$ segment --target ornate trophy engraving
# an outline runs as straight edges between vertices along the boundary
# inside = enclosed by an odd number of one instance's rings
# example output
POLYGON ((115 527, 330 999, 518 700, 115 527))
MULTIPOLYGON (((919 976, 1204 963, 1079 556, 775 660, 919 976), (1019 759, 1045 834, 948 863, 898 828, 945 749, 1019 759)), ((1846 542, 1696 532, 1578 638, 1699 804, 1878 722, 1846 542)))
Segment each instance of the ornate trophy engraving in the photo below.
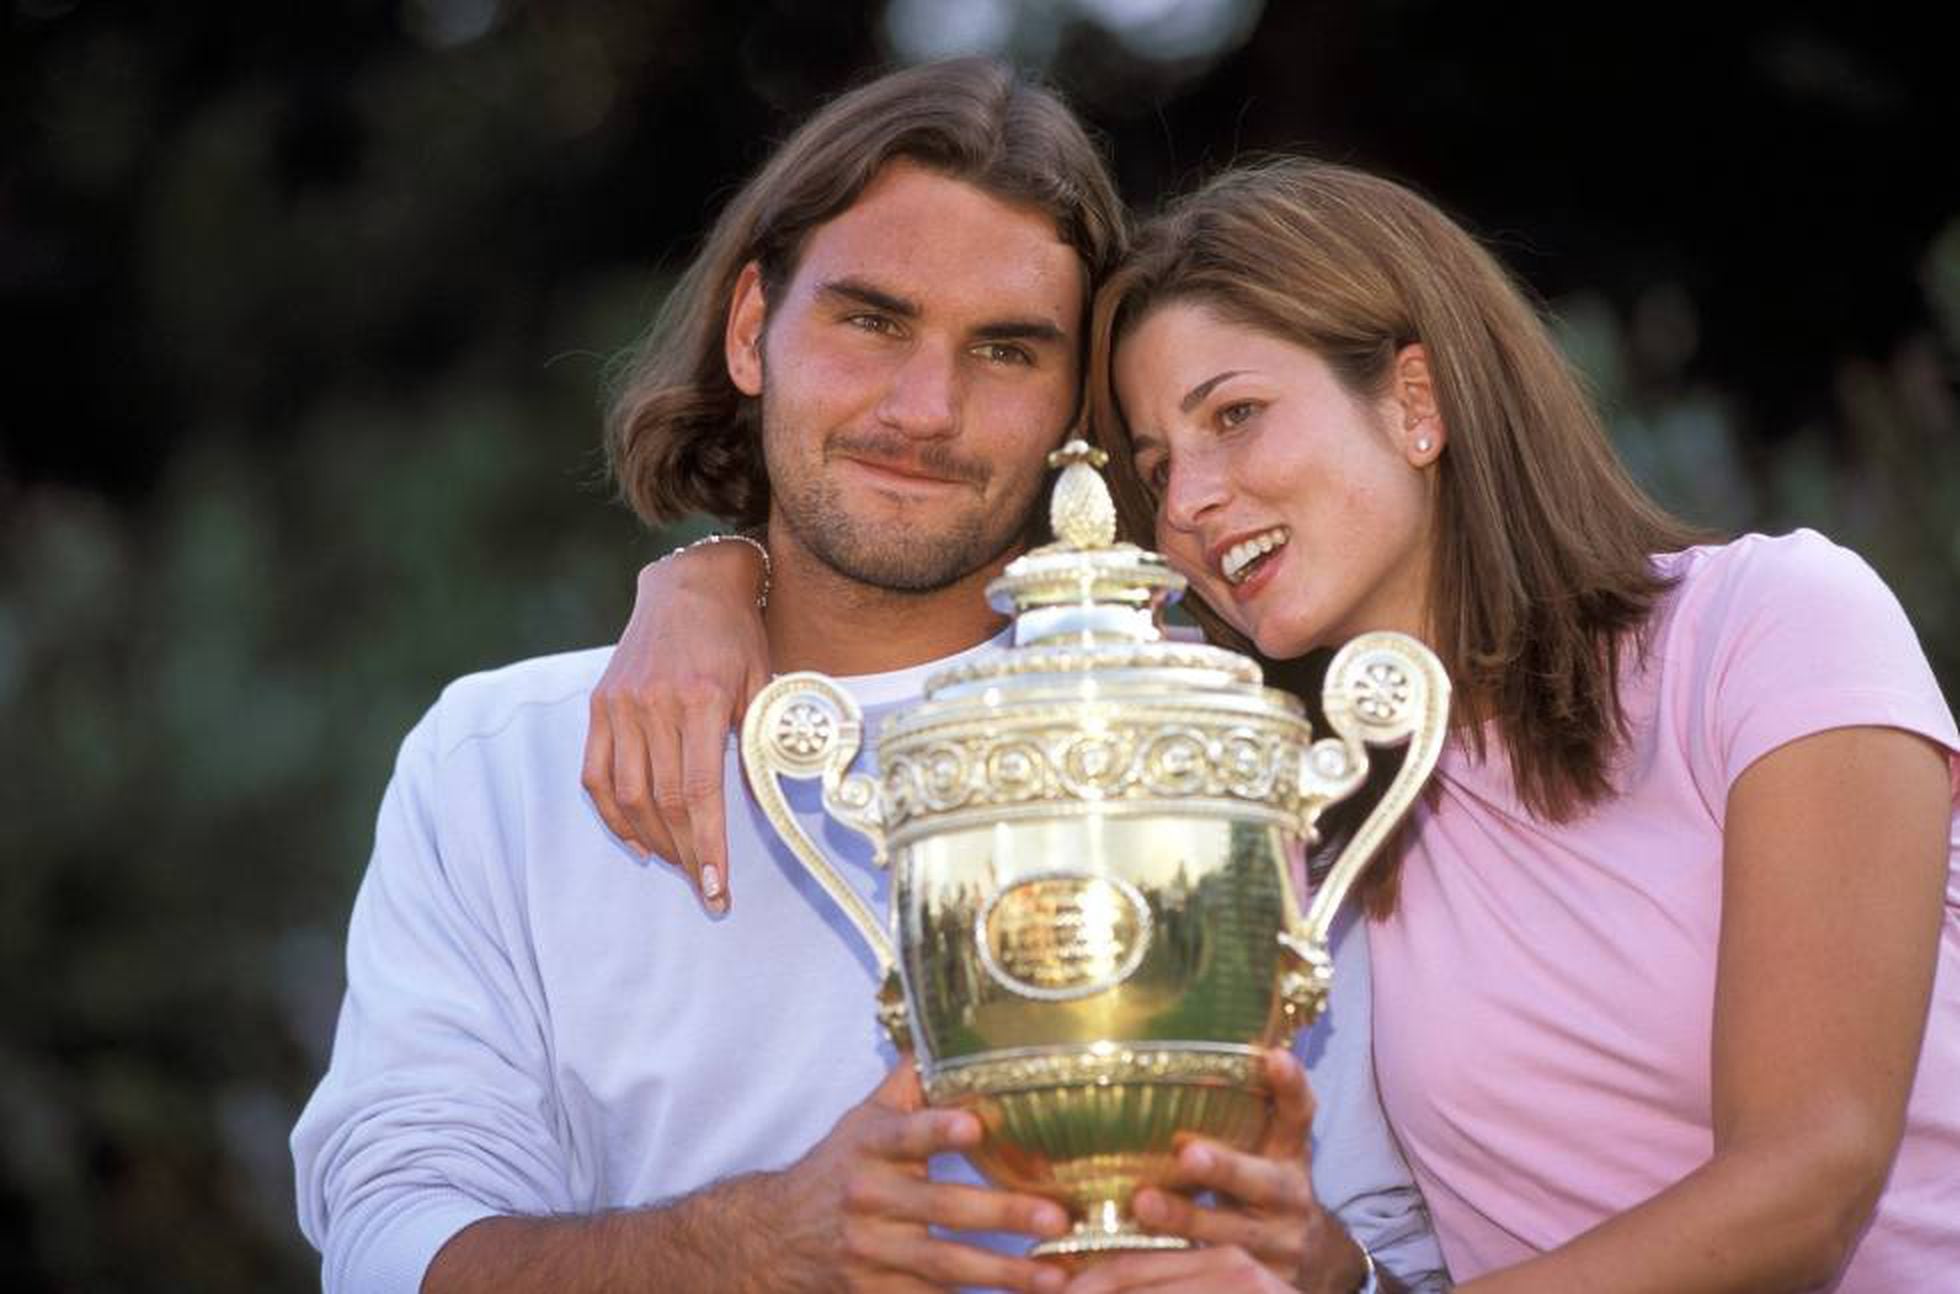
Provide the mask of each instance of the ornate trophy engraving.
POLYGON ((1322 704, 1333 734, 1316 740, 1297 698, 1263 686, 1256 663, 1227 649, 1163 639, 1158 615, 1186 583, 1158 554, 1114 541, 1115 514, 1099 474, 1102 452, 1074 440, 1050 458, 1064 469, 1050 505, 1059 541, 1016 559, 987 591, 995 608, 1015 614, 1013 645, 931 677, 924 699, 887 720, 877 740, 877 777, 849 771, 863 741, 861 714, 849 694, 819 673, 786 674, 761 692, 747 713, 741 741, 749 783, 775 828, 862 934, 884 972, 879 1015, 901 1050, 913 1050, 929 1102, 975 1110, 986 1134, 970 1158, 996 1184, 1057 1199, 1077 1221, 1072 1234, 1036 1247, 1036 1255, 1083 1259, 1106 1251, 1183 1247, 1184 1241, 1142 1232, 1126 1212, 1135 1188, 1165 1181, 1180 1130, 1251 1149, 1271 1116, 1259 1049, 1284 1044, 1323 1008, 1332 975, 1327 939, 1335 910, 1427 779, 1443 743, 1450 686, 1433 654, 1402 634, 1366 634, 1343 647, 1329 667, 1322 704), (895 868, 890 918, 880 918, 822 855, 790 813, 780 778, 820 778, 826 810, 873 841, 877 862, 895 868), (1398 775, 1302 909, 1303 859, 1324 808, 1356 791, 1367 771, 1366 745, 1410 744, 1398 775))

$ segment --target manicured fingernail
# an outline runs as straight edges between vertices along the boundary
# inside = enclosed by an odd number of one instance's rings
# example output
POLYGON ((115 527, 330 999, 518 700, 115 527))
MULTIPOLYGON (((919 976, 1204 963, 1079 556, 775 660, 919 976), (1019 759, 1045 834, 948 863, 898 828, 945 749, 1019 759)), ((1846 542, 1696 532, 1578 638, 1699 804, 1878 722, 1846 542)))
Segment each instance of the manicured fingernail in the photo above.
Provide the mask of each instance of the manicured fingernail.
POLYGON ((700 876, 703 896, 711 902, 720 899, 722 892, 721 874, 719 868, 713 864, 707 864, 702 867, 700 876))
POLYGON ((1031 1218, 1032 1228, 1038 1232, 1061 1232, 1067 1228, 1067 1213, 1056 1205, 1048 1204, 1034 1208, 1031 1218))
POLYGON ((1189 1146, 1182 1152, 1181 1159, 1188 1170, 1201 1173, 1209 1170, 1213 1165, 1214 1159, 1210 1150, 1202 1146, 1189 1146))

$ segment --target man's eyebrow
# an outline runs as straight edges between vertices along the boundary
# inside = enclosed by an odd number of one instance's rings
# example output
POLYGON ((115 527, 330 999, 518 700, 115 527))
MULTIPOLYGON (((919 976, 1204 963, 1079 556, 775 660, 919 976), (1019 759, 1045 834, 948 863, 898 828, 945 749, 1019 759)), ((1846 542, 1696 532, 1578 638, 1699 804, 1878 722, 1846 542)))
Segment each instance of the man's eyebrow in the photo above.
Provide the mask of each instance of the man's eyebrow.
MULTIPOLYGON (((818 288, 819 295, 837 298, 904 318, 913 319, 922 315, 922 308, 916 301, 896 295, 857 278, 842 277, 824 281, 818 288)), ((1036 318, 1006 318, 985 323, 975 328, 973 334, 976 340, 987 341, 1024 340, 1038 342, 1058 343, 1066 340, 1066 333, 1052 321, 1036 318)))
POLYGON ((1066 340, 1066 335, 1060 327, 1049 321, 1038 319, 1006 319, 983 324, 975 330, 975 339, 987 341, 1023 340, 1039 342, 1059 343, 1066 340))
POLYGON ((1180 411, 1187 414, 1192 412, 1216 386, 1230 378, 1241 374, 1245 370, 1227 370, 1214 375, 1191 388, 1180 401, 1180 411))
POLYGON ((905 318, 915 318, 922 312, 916 302, 889 293, 861 280, 846 277, 824 281, 818 289, 820 295, 838 297, 905 318))

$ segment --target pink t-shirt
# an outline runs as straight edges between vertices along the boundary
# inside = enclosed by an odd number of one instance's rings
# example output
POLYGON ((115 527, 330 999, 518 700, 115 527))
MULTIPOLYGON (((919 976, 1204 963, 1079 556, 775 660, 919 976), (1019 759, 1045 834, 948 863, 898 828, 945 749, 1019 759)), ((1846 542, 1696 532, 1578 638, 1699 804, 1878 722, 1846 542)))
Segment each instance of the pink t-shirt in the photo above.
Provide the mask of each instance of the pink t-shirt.
MULTIPOLYGON (((1802 735, 1845 725, 1888 725, 1925 735, 1947 748, 1960 804, 1960 735, 1900 606, 1863 560, 1810 531, 1692 550, 1660 559, 1683 580, 1662 602, 1646 669, 1629 669, 1622 695, 1634 733, 1616 780, 1624 792, 1571 824, 1545 825, 1520 807, 1500 743, 1479 764, 1454 742, 1441 757, 1438 799, 1419 813, 1396 914, 1372 930, 1377 1057, 1383 1101, 1432 1213, 1452 1275, 1461 1281, 1554 1247, 1676 1182, 1711 1156, 1711 1013, 1722 887, 1722 833, 1728 788, 1756 758, 1802 735)), ((1960 871, 1951 863, 1932 1008, 1901 1149, 1874 1220, 1834 1289, 1845 1292, 1950 1289, 1960 1278, 1960 871)), ((1960 817, 1949 857, 1960 860, 1960 817)))

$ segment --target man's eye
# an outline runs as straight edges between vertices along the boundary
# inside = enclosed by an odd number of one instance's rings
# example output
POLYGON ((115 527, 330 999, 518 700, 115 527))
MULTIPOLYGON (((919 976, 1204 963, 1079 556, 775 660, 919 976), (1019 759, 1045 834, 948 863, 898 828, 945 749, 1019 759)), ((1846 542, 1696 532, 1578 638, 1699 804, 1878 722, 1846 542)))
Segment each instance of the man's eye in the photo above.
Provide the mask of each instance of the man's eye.
POLYGON ((1009 343, 983 343, 977 350, 978 354, 991 363, 1029 365, 1033 364, 1033 357, 1025 348, 1009 343))
POLYGON ((894 322, 884 316, 872 314, 859 314, 846 317, 846 322, 852 326, 868 332, 884 334, 895 331, 894 322))

